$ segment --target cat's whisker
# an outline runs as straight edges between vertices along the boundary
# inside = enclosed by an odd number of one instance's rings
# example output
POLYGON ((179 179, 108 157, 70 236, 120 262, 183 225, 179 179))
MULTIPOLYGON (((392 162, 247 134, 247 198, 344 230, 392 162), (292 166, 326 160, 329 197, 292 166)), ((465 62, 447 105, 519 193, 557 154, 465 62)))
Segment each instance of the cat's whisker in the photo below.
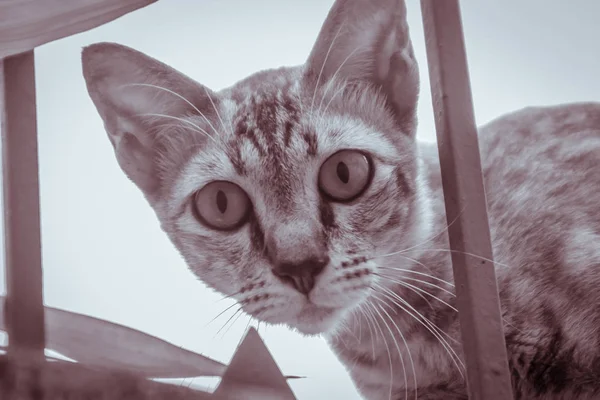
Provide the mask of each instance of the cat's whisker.
MULTIPOLYGON (((341 333, 347 332, 351 336, 359 343, 361 342, 362 332, 362 328, 359 323, 358 330, 358 337, 355 332, 350 325, 349 320, 356 320, 353 318, 348 318, 341 321, 338 326, 338 331, 340 335, 336 335, 339 339, 343 341, 342 337, 341 337, 341 333)), ((350 315, 354 317, 356 313, 362 312, 361 308, 362 304, 359 305, 359 306, 351 310, 350 311, 350 315)), ((346 343, 343 344, 347 347, 346 343)), ((350 301, 349 297, 347 301, 350 301)))
POLYGON ((423 283, 423 284, 440 290, 448 294, 453 297, 456 297, 455 293, 436 284, 431 282, 426 281, 421 279, 409 277, 402 277, 403 280, 408 280, 416 282, 423 283))
POLYGON ((213 337, 214 340, 219 334, 233 319, 235 317, 241 312, 242 312, 242 308, 240 305, 239 307, 229 318, 219 329, 215 334, 213 337))
MULTIPOLYGON (((441 334, 442 334, 455 343, 459 344, 461 342, 451 336, 432 322, 421 313, 417 311, 417 309, 412 306, 409 302, 404 299, 396 293, 396 298, 400 299, 416 313, 431 327, 441 334)), ((419 292, 409 287, 406 288, 418 294, 419 292)), ((425 296, 420 295, 423 297, 425 296)))
MULTIPOLYGON (((427 277, 437 281, 448 285, 452 287, 456 287, 455 286, 454 284, 436 276, 422 272, 398 267, 387 266, 383 265, 384 266, 378 266, 378 268, 383 269, 391 270, 404 273, 410 273, 427 277)), ((408 258, 406 258, 412 261, 418 261, 408 258)))
POLYGON ((215 301, 215 304, 225 300, 228 299, 230 299, 242 293, 242 292, 240 289, 239 291, 226 295, 222 296, 222 297, 215 301))
MULTIPOLYGON (((407 269, 384 266, 379 266, 380 269, 387 270, 391 270, 401 272, 405 272, 417 274, 425 276, 444 283, 449 285, 455 288, 455 285, 449 282, 435 276, 418 271, 407 269)), ((422 263, 417 260, 405 256, 401 254, 395 254, 401 257, 407 259, 425 267, 422 263)), ((425 283, 438 288, 452 295, 452 296, 456 296, 455 294, 440 287, 431 283, 425 283)), ((423 251, 436 251, 449 252, 452 250, 444 249, 423 249, 423 251)), ((519 331, 521 331, 515 327, 511 324, 503 317, 503 321, 508 325, 519 331)), ((426 282, 417 279, 411 278, 403 278, 407 279, 424 283, 426 282)), ((508 265, 500 263, 494 261, 494 263, 502 266, 509 267, 508 265)), ((382 276, 386 279, 392 279, 392 277, 385 275, 387 276, 382 276)), ((469 253, 465 253, 475 257, 479 257, 479 256, 469 253)), ((412 290, 416 292, 415 290, 409 287, 405 286, 408 289, 412 290)), ((431 306, 428 300, 427 303, 431 306)), ((492 261, 485 258, 485 260, 492 261)))
MULTIPOLYGON (((418 399, 417 389, 418 385, 415 366, 410 350, 409 346, 404 335, 400 329, 397 324, 386 310, 382 307, 380 307, 381 311, 387 316, 390 322, 394 327, 398 333, 405 346, 410 361, 413 374, 414 383, 415 391, 415 398, 418 399)), ((403 360, 402 355, 399 350, 401 362, 404 370, 405 390, 405 398, 408 399, 408 384, 407 380, 406 371, 403 360)))
POLYGON ((329 107, 332 103, 335 98, 346 89, 347 84, 346 80, 340 84, 340 86, 334 93, 330 98, 328 102, 322 111, 320 115, 322 116, 325 115, 329 107))
POLYGON ((248 320, 245 328, 245 332, 249 330, 250 325, 254 319, 251 315, 247 314, 246 315, 248 316, 248 320))
POLYGON ((454 338, 427 318, 406 300, 396 293, 386 288, 382 287, 381 289, 385 291, 389 297, 393 299, 394 303, 431 332, 440 342, 452 359, 454 357, 459 361, 463 368, 465 368, 460 358, 446 340, 444 336, 456 344, 460 344, 460 341, 454 338), (396 302, 400 300, 405 307, 396 302), (404 307, 410 308, 413 312, 410 312, 404 307))
POLYGON ((427 249, 422 249, 422 251, 428 251, 447 252, 461 254, 479 259, 485 261, 501 266, 508 268, 510 268, 510 266, 506 264, 487 258, 476 254, 452 249, 437 249, 425 248, 427 249))
POLYGON ((393 256, 394 255, 403 253, 420 247, 427 243, 431 242, 444 233, 457 221, 464 211, 466 206, 465 206, 454 219, 441 230, 441 231, 420 243, 399 251, 377 256, 378 258, 383 257, 393 256))
MULTIPOLYGON (((406 368, 401 350, 397 340, 395 336, 390 327, 381 313, 381 311, 389 316, 384 307, 381 306, 381 304, 374 304, 374 310, 380 318, 382 322, 390 334, 399 357, 403 372, 404 381, 404 385, 406 393, 405 399, 408 399, 408 387, 407 383, 408 379, 407 375, 406 368)), ((381 303, 386 304, 385 300, 380 299, 377 296, 373 296, 381 303)), ((393 386, 393 378, 390 384, 390 400, 393 386)))
MULTIPOLYGON (((350 325, 348 321, 352 319, 355 321, 357 320, 354 318, 348 318, 343 320, 342 319, 340 326, 344 329, 355 339, 360 343, 362 334, 362 326, 358 323, 358 337, 355 332, 350 325)), ((365 303, 360 303, 358 306, 350 310, 350 315, 354 316, 358 313, 364 315, 364 311, 362 308, 365 303)), ((352 301, 349 297, 348 302, 352 301)))
POLYGON ((225 337, 225 336, 236 323, 242 315, 244 315, 243 309, 240 308, 239 312, 240 313, 236 312, 237 316, 236 316, 225 330, 221 336, 221 339, 225 337))
POLYGON ((324 69, 332 49, 333 49, 335 43, 342 30, 345 26, 346 20, 342 21, 330 43, 324 59, 321 66, 317 79, 313 93, 310 110, 311 118, 311 123, 312 120, 314 104, 317 92, 319 88, 320 81, 322 77, 324 69))
POLYGON ((328 84, 324 91, 324 93, 322 94, 317 113, 318 114, 322 116, 323 115, 320 111, 324 100, 330 88, 335 81, 336 78, 338 74, 346 63, 355 53, 361 49, 362 49, 362 46, 358 46, 351 52, 350 52, 340 64, 330 79, 330 84, 328 84))
POLYGON ((197 107, 191 102, 186 98, 178 93, 167 88, 157 85, 145 83, 131 83, 127 84, 123 84, 118 87, 147 87, 156 89, 164 91, 175 96, 179 98, 185 102, 190 106, 197 112, 201 115, 201 113, 197 107))
MULTIPOLYGON (((191 102, 183 96, 169 89, 156 85, 144 83, 132 83, 130 84, 125 84, 120 86, 134 86, 149 87, 164 91, 173 95, 183 100, 195 110, 198 114, 200 116, 205 120, 212 129, 217 136, 219 136, 219 132, 215 128, 207 117, 191 102)), ((212 99, 208 93, 206 87, 204 89, 209 98, 212 104, 212 99)), ((218 113, 215 107, 215 111, 218 113)))
MULTIPOLYGON (((200 133, 206 136, 210 136, 204 129, 198 130, 197 128, 193 127, 188 124, 184 125, 185 124, 169 124, 165 123, 161 124, 155 125, 155 128, 160 131, 160 133, 163 137, 165 134, 165 129, 170 127, 175 129, 188 130, 195 132, 200 133)), ((199 144, 190 144, 190 149, 202 148, 206 145, 198 143, 199 144)), ((222 144, 216 143, 220 146, 222 144)))
POLYGON ((218 131, 216 129, 212 123, 204 114, 205 113, 199 112, 201 114, 199 114, 205 121, 213 131, 218 138, 220 135, 218 131))
POLYGON ((380 333, 386 350, 389 362, 390 372, 389 400, 392 400, 393 386, 393 379, 394 375, 393 370, 393 362, 389 346, 386 339, 385 335, 378 321, 377 322, 376 313, 383 320, 380 313, 378 313, 373 304, 368 303, 369 308, 371 309, 371 313, 373 316, 376 326, 380 333))
MULTIPOLYGON (((452 297, 456 297, 455 293, 452 292, 440 286, 430 282, 421 279, 403 276, 397 276, 379 275, 383 278, 397 283, 399 281, 404 283, 405 280, 408 280, 422 283, 431 287, 437 288, 438 289, 452 296, 452 297)), ((386 269, 393 270, 393 268, 383 268, 381 269, 386 269)))
MULTIPOLYGON (((373 330, 371 326, 371 322, 369 316, 363 308, 365 304, 361 303, 356 309, 359 314, 363 316, 364 316, 364 320, 367 326, 368 331, 369 329, 370 340, 372 348, 373 358, 375 358, 375 353, 374 340, 375 336, 373 330)), ((362 332, 362 324, 359 321, 358 325, 362 332)), ((358 342, 361 342, 360 338, 358 342)))
MULTIPOLYGON (((386 298, 393 302, 397 306, 405 311, 409 316, 417 321, 431 333, 438 341, 450 358, 451 361, 458 371, 460 375, 464 377, 461 367, 465 369, 463 362, 445 338, 441 335, 442 333, 454 342, 458 344, 460 343, 455 340, 434 324, 428 319, 420 315, 422 320, 410 313, 396 301, 393 297, 388 294, 384 294, 386 298)), ((406 305, 412 308, 407 302, 401 299, 406 305)))
MULTIPOLYGON (((448 334, 434 324, 427 318, 418 311, 408 302, 396 293, 380 285, 376 286, 385 293, 377 292, 388 296, 393 303, 428 330, 440 343, 446 351, 457 368, 460 374, 464 377, 463 372, 458 364, 459 362, 463 369, 465 368, 463 362, 450 345, 441 334, 442 333, 449 337, 448 334), (407 307, 411 309, 413 312, 409 311, 407 307), (398 301, 402 302, 401 305, 398 301)), ((457 341, 451 338, 452 340, 457 341)))
POLYGON ((395 255, 406 260, 413 262, 413 263, 423 267, 425 270, 429 271, 432 276, 435 273, 429 267, 422 262, 414 258, 407 256, 404 254, 397 254, 395 255))
POLYGON ((412 288, 430 296, 432 298, 436 300, 437 300, 451 309, 456 312, 458 312, 458 310, 453 306, 449 304, 445 301, 441 299, 437 296, 419 287, 403 281, 401 280, 393 280, 393 282, 405 287, 410 288, 412 288))
MULTIPOLYGON (((434 308, 430 301, 424 295, 417 291, 411 288, 407 288, 412 291, 422 298, 429 306, 431 309, 435 309, 434 308)), ((378 276, 382 278, 383 279, 388 279, 390 278, 382 274, 376 273, 372 273, 376 276, 378 276)))
POLYGON ((169 124, 165 123, 163 124, 159 124, 154 127, 159 128, 171 127, 179 129, 185 129, 190 130, 193 132, 195 132, 203 134, 207 136, 210 136, 207 131, 201 128, 196 124, 192 125, 191 127, 188 120, 187 122, 189 123, 183 124, 169 124))
POLYGON ((138 116, 149 116, 162 118, 166 118, 176 120, 182 123, 188 124, 196 129, 198 133, 202 133, 220 147, 220 144, 214 137, 210 135, 200 127, 196 124, 190 121, 181 118, 168 115, 156 113, 143 113, 141 114, 135 114, 138 116))
POLYGON ((506 319, 503 316, 502 318, 503 322, 508 326, 512 328, 521 333, 523 333, 525 332, 511 323, 506 319))
POLYGON ((346 321, 343 321, 342 324, 343 327, 356 341, 360 342, 360 340, 350 326, 346 321))
POLYGON ((379 333, 377 329, 376 328, 376 320, 375 316, 372 311, 370 305, 371 304, 367 301, 368 302, 363 303, 365 307, 365 315, 368 316, 368 320, 371 321, 373 329, 374 335, 371 340, 373 356, 373 359, 376 359, 375 343, 378 339, 379 337, 379 333))
POLYGON ((376 283, 373 289, 374 292, 383 295, 391 300, 393 304, 400 308, 410 316, 416 319, 418 322, 423 323, 425 321, 437 332, 442 330, 430 321, 422 314, 413 307, 410 303, 397 293, 389 289, 382 285, 376 283), (422 321, 400 304, 397 303, 398 300, 414 311, 418 317, 420 317, 423 321, 422 321))
MULTIPOLYGON (((215 104, 212 98, 212 97, 206 88, 204 86, 204 89, 205 93, 209 100, 220 122, 221 126, 224 131, 226 130, 225 124, 220 114, 218 109, 215 104)), ((232 126, 230 126, 230 134, 232 138, 234 135, 232 126)))
MULTIPOLYGON (((383 278, 402 285, 418 294, 419 294, 415 289, 411 284, 405 285, 406 282, 401 281, 389 276, 384 275, 375 273, 377 275, 383 278)), ((406 279, 423 283, 428 285, 439 289, 445 292, 454 297, 457 295, 439 286, 429 282, 413 278, 405 277, 400 278, 402 279, 406 279)), ((519 331, 521 331, 510 323, 503 317, 501 318, 506 324, 519 331)), ((440 299, 436 297, 437 300, 442 301, 446 305, 450 307, 455 311, 458 312, 457 308, 450 306, 444 302, 440 299)), ((392 269, 394 268, 379 267, 382 269, 392 269)), ((432 305, 421 295, 420 296, 425 299, 430 306, 432 305)), ((433 296, 430 292, 426 292, 428 295, 433 296)), ((418 290, 424 291, 422 288, 418 290)))
POLYGON ((407 256, 402 253, 398 252, 392 252, 394 253, 390 253, 378 256, 373 257, 373 259, 390 257, 391 256, 396 256, 401 257, 416 264, 421 266, 426 270, 433 274, 433 271, 427 266, 423 263, 416 259, 407 256))
POLYGON ((238 307, 239 305, 239 303, 235 302, 220 312, 208 322, 206 324, 204 328, 206 329, 206 328, 218 318, 229 310, 237 305, 238 307))
MULTIPOLYGON (((351 348, 350 347, 344 338, 343 335, 338 335, 338 341, 339 339, 342 343, 344 347, 349 348, 351 348)), ((351 334, 352 333, 348 326, 342 322, 340 325, 342 330, 342 332, 347 332, 351 334)))
POLYGON ((179 124, 171 124, 166 123, 162 124, 159 124, 154 127, 159 128, 170 128, 168 127, 179 129, 188 129, 194 132, 202 133, 206 134, 206 132, 204 131, 199 131, 195 128, 190 126, 179 124))
MULTIPOLYGON (((362 341, 362 324, 359 323, 358 326, 358 332, 359 330, 358 338, 358 342, 361 343, 362 341)), ((360 315, 361 313, 362 315, 362 311, 360 308, 359 311, 361 311, 360 315)))
POLYGON ((358 343, 361 343, 362 337, 362 325, 359 323, 357 323, 362 316, 362 314, 359 307, 357 307, 350 310, 350 314, 351 318, 348 319, 352 320, 352 326, 354 329, 358 329, 358 335, 357 339, 358 343))

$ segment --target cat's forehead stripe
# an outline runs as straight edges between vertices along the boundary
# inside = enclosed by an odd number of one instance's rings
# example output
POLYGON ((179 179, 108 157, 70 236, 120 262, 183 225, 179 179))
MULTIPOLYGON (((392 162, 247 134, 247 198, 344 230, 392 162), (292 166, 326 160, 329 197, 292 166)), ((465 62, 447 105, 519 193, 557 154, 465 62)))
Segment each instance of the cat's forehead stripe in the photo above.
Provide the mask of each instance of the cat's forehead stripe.
MULTIPOLYGON (((315 133, 304 129, 300 126, 301 114, 299 102, 290 83, 281 87, 276 87, 272 85, 265 86, 240 103, 233 117, 234 135, 230 140, 230 149, 228 156, 237 173, 243 176, 248 173, 248 164, 283 165, 286 159, 290 157, 290 149, 296 142, 292 137, 299 136, 304 143, 304 156, 313 156, 317 155, 317 139, 315 133)), ((301 150, 297 147, 291 151, 296 153, 301 150)))

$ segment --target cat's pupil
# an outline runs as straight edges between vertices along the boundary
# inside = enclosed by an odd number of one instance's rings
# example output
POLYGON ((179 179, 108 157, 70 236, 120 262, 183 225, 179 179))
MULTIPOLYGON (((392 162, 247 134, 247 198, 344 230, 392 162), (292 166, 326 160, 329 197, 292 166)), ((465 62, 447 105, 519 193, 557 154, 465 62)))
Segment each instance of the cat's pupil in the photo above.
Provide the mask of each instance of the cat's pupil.
POLYGON ((349 180, 349 170, 347 165, 343 162, 339 162, 337 165, 337 175, 341 181, 345 184, 347 184, 349 180))
POLYGON ((225 213, 227 209, 228 202, 226 194, 222 191, 220 189, 217 193, 216 198, 217 207, 221 213, 225 213))

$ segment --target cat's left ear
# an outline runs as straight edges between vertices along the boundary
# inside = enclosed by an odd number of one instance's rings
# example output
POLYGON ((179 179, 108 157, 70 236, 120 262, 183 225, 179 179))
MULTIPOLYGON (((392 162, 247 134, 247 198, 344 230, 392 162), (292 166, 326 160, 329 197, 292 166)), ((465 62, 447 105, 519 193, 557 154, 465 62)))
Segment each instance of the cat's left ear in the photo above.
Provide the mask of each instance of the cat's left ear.
POLYGON ((393 113, 398 125, 405 134, 414 137, 416 128, 416 111, 419 86, 419 74, 410 39, 406 15, 406 7, 403 0, 336 0, 326 19, 307 62, 305 72, 305 80, 315 88, 326 83, 333 78, 354 82, 363 82, 380 90, 386 95, 388 107, 393 113))
POLYGON ((176 167, 179 156, 186 148, 192 148, 207 137, 191 129, 167 135, 160 135, 166 124, 196 127, 182 119, 191 115, 202 115, 207 121, 214 117, 219 101, 215 93, 186 76, 163 63, 140 52, 125 46, 114 43, 97 43, 85 48, 82 53, 83 72, 89 93, 103 121, 118 162, 124 172, 141 190, 151 203, 160 195, 162 173, 176 167))

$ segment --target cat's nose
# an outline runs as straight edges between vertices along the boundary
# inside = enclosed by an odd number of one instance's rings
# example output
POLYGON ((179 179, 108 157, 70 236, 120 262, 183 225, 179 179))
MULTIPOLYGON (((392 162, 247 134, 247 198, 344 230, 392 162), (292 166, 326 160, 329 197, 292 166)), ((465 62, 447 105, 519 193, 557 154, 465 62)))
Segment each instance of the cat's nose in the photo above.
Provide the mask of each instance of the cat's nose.
POLYGON ((324 269, 329 262, 329 256, 323 256, 316 258, 311 258, 295 263, 279 263, 272 269, 273 274, 285 282, 292 284, 294 288, 303 294, 308 294, 314 287, 316 282, 316 278, 324 269))

